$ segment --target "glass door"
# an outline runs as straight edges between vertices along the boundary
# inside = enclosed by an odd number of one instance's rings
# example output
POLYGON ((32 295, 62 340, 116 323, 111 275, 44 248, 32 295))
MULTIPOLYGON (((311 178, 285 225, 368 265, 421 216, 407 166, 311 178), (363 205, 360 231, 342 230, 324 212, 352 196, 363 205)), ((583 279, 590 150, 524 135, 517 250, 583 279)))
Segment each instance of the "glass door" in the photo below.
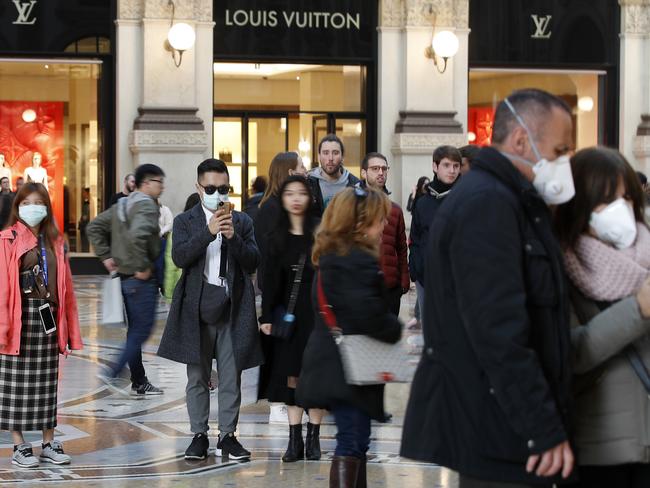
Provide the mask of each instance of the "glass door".
POLYGON ((245 188, 242 187, 243 175, 242 176, 244 156, 243 152, 244 130, 243 117, 215 117, 213 123, 213 151, 214 157, 223 160, 228 167, 233 194, 229 198, 234 203, 237 210, 242 210, 242 198, 245 188))
POLYGON ((256 115, 246 117, 247 121, 247 165, 245 165, 243 177, 250 187, 252 182, 258 175, 268 177, 268 173, 271 161, 276 154, 287 150, 288 138, 288 116, 266 116, 256 115))

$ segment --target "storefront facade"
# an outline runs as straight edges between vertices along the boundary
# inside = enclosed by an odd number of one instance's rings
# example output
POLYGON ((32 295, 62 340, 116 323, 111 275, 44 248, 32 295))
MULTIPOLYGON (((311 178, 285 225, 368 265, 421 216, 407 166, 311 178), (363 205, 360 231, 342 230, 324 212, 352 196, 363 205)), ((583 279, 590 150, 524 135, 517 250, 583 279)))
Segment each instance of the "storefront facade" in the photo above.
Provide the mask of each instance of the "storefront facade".
POLYGON ((48 186, 57 223, 66 234, 72 254, 88 252, 88 243, 81 229, 85 218, 94 216, 104 205, 104 196, 114 188, 114 93, 113 22, 115 11, 110 1, 47 0, 49 1, 3 2, 0 6, 0 153, 4 156, 5 168, 14 189, 19 178, 43 182, 48 186))

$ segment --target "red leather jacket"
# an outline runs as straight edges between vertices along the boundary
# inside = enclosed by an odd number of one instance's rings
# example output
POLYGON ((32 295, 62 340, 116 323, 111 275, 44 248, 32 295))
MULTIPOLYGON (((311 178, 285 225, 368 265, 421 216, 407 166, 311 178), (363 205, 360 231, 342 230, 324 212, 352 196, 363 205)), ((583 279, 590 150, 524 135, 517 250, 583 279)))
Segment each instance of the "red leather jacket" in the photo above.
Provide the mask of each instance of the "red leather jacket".
MULTIPOLYGON (((0 344, 5 347, 0 347, 0 354, 11 355, 18 355, 20 349, 22 305, 19 278, 19 265, 21 257, 28 251, 37 245, 37 240, 33 233, 24 225, 19 222, 0 233, 0 269, 4 270, 0 274, 0 344)), ((68 354, 69 350, 77 350, 83 347, 79 326, 77 307, 69 264, 64 251, 64 241, 60 237, 55 246, 55 250, 57 265, 57 286, 59 301, 56 320, 58 345, 61 354, 68 354)))
POLYGON ((399 287, 404 290, 410 288, 410 282, 408 266, 407 253, 408 248, 406 239, 405 224, 403 213, 399 205, 393 202, 390 214, 383 232, 380 256, 380 265, 385 277, 385 282, 388 289, 399 287))

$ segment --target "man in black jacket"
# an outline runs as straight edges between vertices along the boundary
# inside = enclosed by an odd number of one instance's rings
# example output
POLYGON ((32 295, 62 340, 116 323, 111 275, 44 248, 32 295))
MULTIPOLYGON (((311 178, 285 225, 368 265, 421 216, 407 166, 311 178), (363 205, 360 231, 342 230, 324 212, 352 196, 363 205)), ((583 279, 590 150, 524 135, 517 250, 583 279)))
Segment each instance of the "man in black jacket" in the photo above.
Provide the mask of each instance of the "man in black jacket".
POLYGON ((553 233, 548 202, 551 190, 563 187, 566 191, 557 203, 572 198, 572 175, 558 171, 572 145, 572 112, 562 100, 539 90, 517 90, 496 108, 492 147, 482 149, 468 173, 441 206, 431 229, 426 258, 426 274, 439 276, 426 287, 423 355, 413 383, 405 421, 402 456, 440 464, 460 472, 460 488, 481 487, 550 486, 571 474, 574 460, 569 443, 568 420, 570 370, 569 307, 561 252, 553 233))
MULTIPOLYGON (((455 147, 446 145, 436 148, 433 154, 433 167, 434 177, 426 187, 426 191, 416 202, 412 211, 412 219, 409 240, 410 245, 409 268, 411 279, 415 282, 418 296, 424 298, 425 274, 424 257, 428 248, 429 230, 438 209, 459 179, 461 164, 461 154, 455 147)), ((421 321, 424 310, 422 298, 419 299, 421 321)))

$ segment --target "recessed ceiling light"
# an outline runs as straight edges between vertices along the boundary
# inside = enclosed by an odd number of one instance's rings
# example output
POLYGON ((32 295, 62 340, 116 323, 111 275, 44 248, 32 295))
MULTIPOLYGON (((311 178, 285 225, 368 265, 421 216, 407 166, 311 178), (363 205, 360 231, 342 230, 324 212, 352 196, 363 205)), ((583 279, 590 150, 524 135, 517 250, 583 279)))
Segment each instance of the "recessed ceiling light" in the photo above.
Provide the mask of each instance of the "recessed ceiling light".
POLYGON ((45 64, 44 67, 45 69, 49 69, 49 65, 47 64, 45 64))
POLYGON ((300 80, 300 76, 296 76, 296 80, 300 81, 298 80, 300 80))

